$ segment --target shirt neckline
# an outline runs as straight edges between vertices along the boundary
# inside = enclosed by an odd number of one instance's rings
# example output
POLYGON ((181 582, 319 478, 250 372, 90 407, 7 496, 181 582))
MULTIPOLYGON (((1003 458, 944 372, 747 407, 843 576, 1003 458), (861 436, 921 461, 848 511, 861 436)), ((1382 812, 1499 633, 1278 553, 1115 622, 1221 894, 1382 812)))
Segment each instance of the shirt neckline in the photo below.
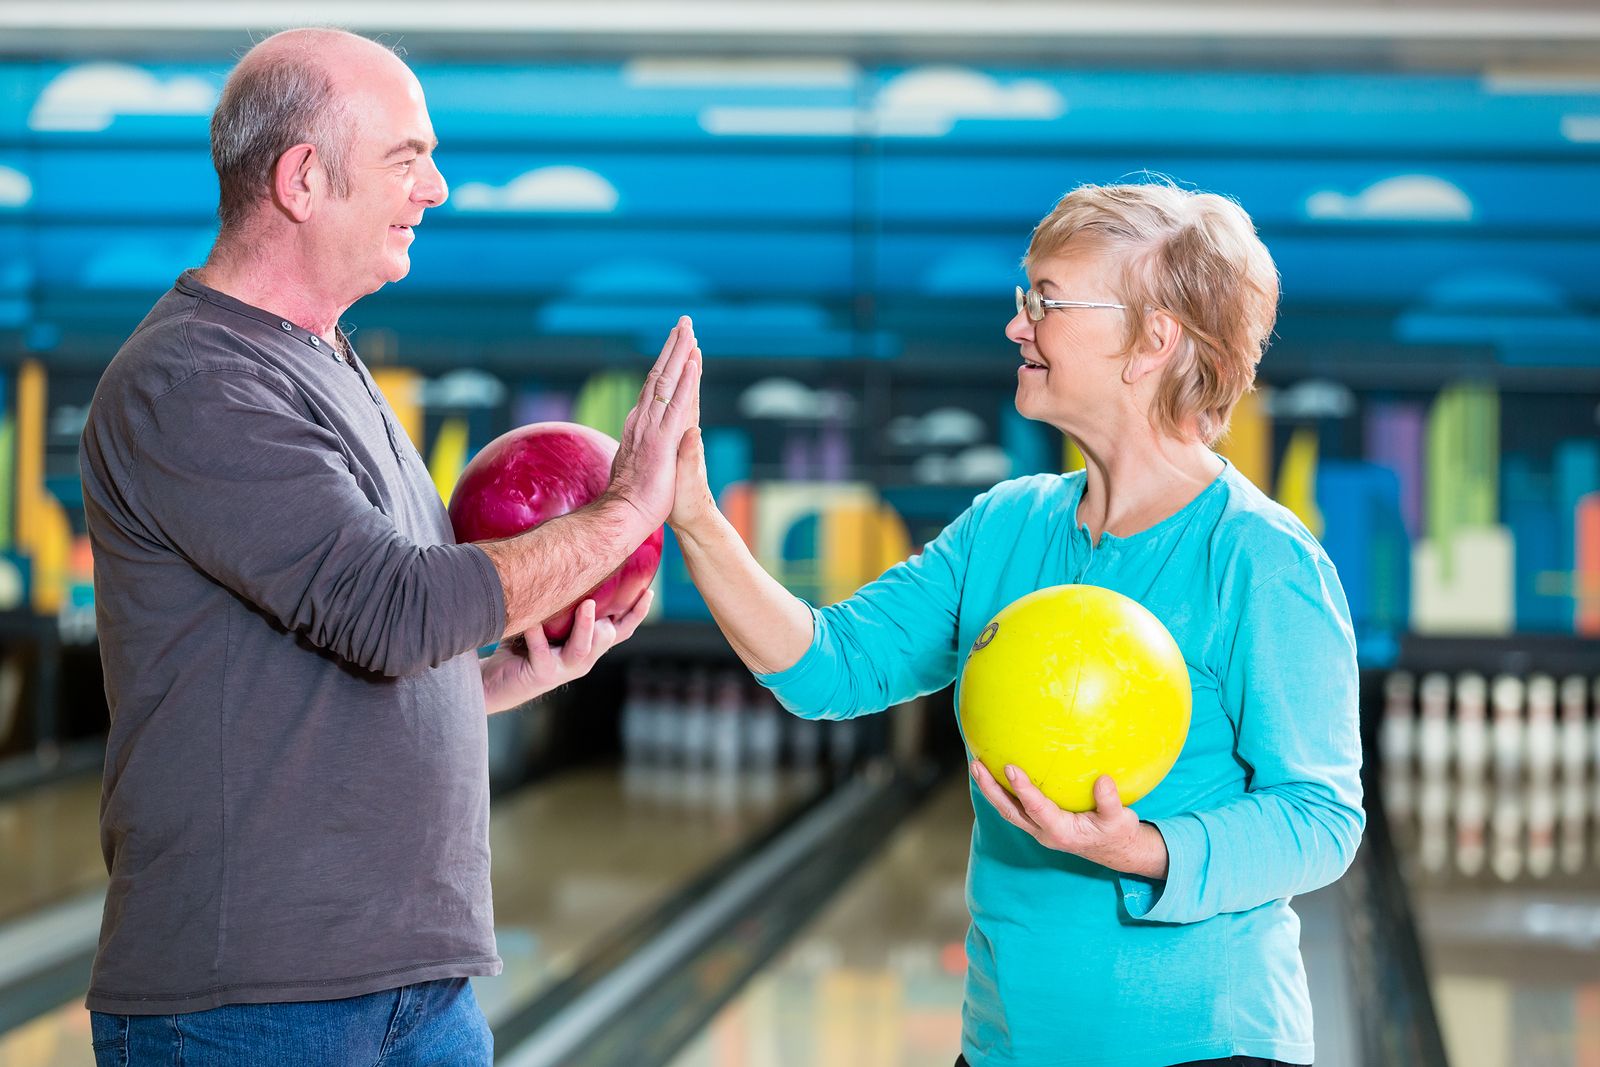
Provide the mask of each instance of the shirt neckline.
MULTIPOLYGON (((181 292, 196 297, 232 313, 257 321, 286 337, 292 337, 319 354, 331 357, 340 364, 351 366, 341 354, 339 345, 331 345, 319 335, 267 310, 252 305, 199 281, 195 269, 183 271, 173 286, 181 292)), ((354 350, 343 327, 336 326, 337 337, 353 357, 354 350)))
POLYGON ((1077 511, 1087 484, 1087 476, 1077 479, 1077 487, 1070 501, 1069 512, 1074 530, 1090 541, 1093 548, 1098 549, 1111 545, 1127 545, 1146 539, 1153 539, 1170 529, 1185 522, 1213 496, 1228 479, 1234 465, 1226 456, 1213 452, 1223 462, 1223 469, 1196 496, 1177 511, 1144 529, 1125 536, 1119 536, 1103 531, 1097 543, 1093 541, 1087 525, 1077 521, 1077 511))

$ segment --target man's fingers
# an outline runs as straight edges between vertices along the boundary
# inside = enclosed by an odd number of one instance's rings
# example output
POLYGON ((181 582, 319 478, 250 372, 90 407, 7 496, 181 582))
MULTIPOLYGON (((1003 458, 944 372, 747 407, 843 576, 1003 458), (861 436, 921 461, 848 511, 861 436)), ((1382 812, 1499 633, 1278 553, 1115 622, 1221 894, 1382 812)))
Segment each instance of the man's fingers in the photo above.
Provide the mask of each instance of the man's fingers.
POLYGON ((594 643, 596 606, 592 599, 585 599, 579 606, 574 617, 573 628, 565 643, 564 654, 570 660, 582 660, 589 656, 594 643))
POLYGON ((638 402, 634 406, 634 411, 648 411, 651 396, 656 395, 656 382, 661 376, 661 368, 667 365, 667 361, 678 341, 678 333, 682 330, 683 320, 678 317, 678 323, 667 332, 666 342, 662 342, 661 353, 650 366, 650 373, 645 374, 645 385, 638 387, 638 402))
POLYGON ((656 378, 649 402, 666 407, 674 399, 684 368, 695 345, 691 322, 684 316, 675 337, 672 349, 656 378))
POLYGON ((631 637, 646 617, 653 599, 653 590, 647 587, 631 608, 622 616, 616 620, 616 643, 624 641, 631 637))
POLYGON ((549 653, 549 644, 544 632, 542 624, 537 624, 519 636, 523 644, 522 652, 530 661, 549 653))

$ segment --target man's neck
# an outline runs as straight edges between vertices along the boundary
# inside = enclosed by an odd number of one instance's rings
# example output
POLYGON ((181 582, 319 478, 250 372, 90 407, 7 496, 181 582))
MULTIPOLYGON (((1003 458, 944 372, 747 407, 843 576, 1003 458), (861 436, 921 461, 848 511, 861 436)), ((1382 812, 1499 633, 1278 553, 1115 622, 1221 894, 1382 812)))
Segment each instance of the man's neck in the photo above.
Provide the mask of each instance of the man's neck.
POLYGON ((268 311, 321 336, 330 343, 335 343, 338 322, 352 302, 324 292, 313 276, 295 263, 287 263, 273 256, 241 256, 219 246, 197 274, 199 281, 216 290, 252 306, 268 311))

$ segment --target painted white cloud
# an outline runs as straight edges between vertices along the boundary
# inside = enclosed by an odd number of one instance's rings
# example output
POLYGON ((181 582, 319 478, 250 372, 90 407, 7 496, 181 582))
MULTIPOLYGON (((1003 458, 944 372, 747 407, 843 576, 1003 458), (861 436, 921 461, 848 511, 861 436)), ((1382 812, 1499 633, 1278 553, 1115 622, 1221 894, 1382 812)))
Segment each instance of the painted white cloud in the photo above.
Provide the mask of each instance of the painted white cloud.
POLYGON ((504 186, 495 186, 480 182, 468 182, 454 190, 451 200, 459 212, 540 212, 609 213, 615 211, 619 193, 606 178, 591 170, 577 166, 557 165, 539 168, 523 173, 504 186))
POLYGON ((49 436, 62 441, 75 440, 81 436, 87 421, 89 405, 61 405, 52 411, 49 418, 49 436))
POLYGON ((424 382, 420 390, 420 399, 423 406, 440 408, 495 407, 504 400, 506 388, 502 382, 487 373, 473 369, 461 369, 424 382))
POLYGON ((1032 78, 1003 83, 984 73, 957 66, 929 66, 906 71, 883 85, 867 114, 849 107, 710 107, 701 112, 700 125, 710 133, 724 135, 805 136, 848 136, 871 130, 882 136, 937 137, 948 134, 958 120, 1054 120, 1066 111, 1066 102, 1052 86, 1032 78))
POLYGON ((887 438, 894 446, 908 448, 933 447, 958 447, 975 444, 985 437, 985 427, 983 421, 971 412, 961 408, 945 407, 932 410, 921 416, 901 416, 891 420, 886 430, 887 438))
POLYGON ((700 124, 710 134, 727 136, 851 136, 857 133, 861 117, 856 109, 848 107, 751 107, 717 106, 702 110, 700 124))
POLYGON ((1495 95, 1566 95, 1570 96, 1600 94, 1600 79, 1572 74, 1523 71, 1491 71, 1484 76, 1481 84, 1486 92, 1495 95))
POLYGON ((106 129, 120 115, 205 115, 213 109, 219 89, 209 81, 195 76, 179 76, 163 80, 138 67, 117 63, 94 63, 75 65, 60 73, 45 87, 30 113, 29 124, 33 130, 94 132, 106 129))
POLYGON ((1011 458, 1003 449, 993 445, 977 445, 950 457, 936 454, 921 457, 912 465, 912 478, 921 483, 930 484, 989 485, 1009 477, 1013 466, 1011 458))
POLYGON ((1325 380, 1309 379, 1287 388, 1273 390, 1264 394, 1264 406, 1268 414, 1275 418, 1300 419, 1347 418, 1355 412, 1355 400, 1352 390, 1340 383, 1325 380))
POLYGON ((1562 136, 1569 141, 1576 143, 1600 143, 1600 114, 1570 114, 1562 117, 1560 125, 1562 136))
POLYGON ((873 110, 879 134, 894 136, 941 136, 948 133, 958 119, 1009 120, 1052 120, 1065 112, 1066 103, 1052 87, 1038 80, 1024 79, 1003 85, 988 75, 964 67, 942 66, 915 68, 891 79, 880 92, 873 110))
POLYGON ((0 208, 19 207, 25 206, 32 198, 32 185, 27 175, 20 171, 0 164, 0 208))
POLYGON ((775 377, 760 380, 749 387, 739 397, 738 410, 743 417, 751 419, 804 420, 836 419, 848 416, 854 410, 851 398, 841 392, 813 389, 801 382, 791 379, 775 377))
POLYGON ((624 67, 624 81, 631 87, 651 88, 672 87, 786 88, 849 88, 853 83, 857 68, 847 60, 828 59, 782 58, 753 59, 705 57, 686 58, 642 58, 631 61, 624 67))
POLYGON ((1469 221, 1473 216, 1474 208, 1470 198, 1453 183, 1431 175, 1409 174, 1379 180, 1352 197, 1335 190, 1321 190, 1310 195, 1305 202, 1306 215, 1315 219, 1373 221, 1469 221))

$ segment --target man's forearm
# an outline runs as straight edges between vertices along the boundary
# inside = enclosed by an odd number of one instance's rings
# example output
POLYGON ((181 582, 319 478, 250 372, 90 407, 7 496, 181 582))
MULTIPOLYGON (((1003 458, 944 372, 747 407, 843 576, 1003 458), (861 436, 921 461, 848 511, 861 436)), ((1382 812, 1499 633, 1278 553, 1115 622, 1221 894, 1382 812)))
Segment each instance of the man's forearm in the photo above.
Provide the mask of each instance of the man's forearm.
POLYGON ((805 654, 813 638, 813 624, 809 608, 767 573, 751 555, 735 529, 718 513, 713 512, 709 519, 693 530, 675 529, 690 575, 718 624, 741 660, 756 674, 770 674, 792 667, 805 654))
POLYGON ((506 617, 503 638, 523 633, 581 598, 618 568, 653 531, 639 511, 626 501, 607 494, 588 506, 549 521, 524 534, 502 540, 478 543, 496 567, 504 594, 506 617))

